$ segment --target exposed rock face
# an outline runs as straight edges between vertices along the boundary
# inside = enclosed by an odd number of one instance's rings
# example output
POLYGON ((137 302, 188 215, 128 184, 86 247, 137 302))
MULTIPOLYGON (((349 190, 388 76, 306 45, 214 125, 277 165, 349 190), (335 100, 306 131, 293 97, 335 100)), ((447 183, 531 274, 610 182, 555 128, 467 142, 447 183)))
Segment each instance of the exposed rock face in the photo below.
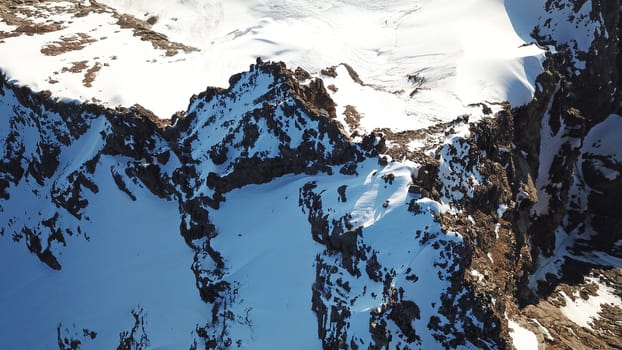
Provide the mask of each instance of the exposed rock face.
MULTIPOLYGON (((320 172, 356 178, 360 164, 383 149, 384 141, 378 133, 363 138, 360 144, 353 144, 334 119, 334 107, 321 82, 299 71, 294 74, 281 63, 258 63, 247 72, 233 77, 228 90, 210 89, 192 99, 188 112, 168 127, 139 106, 128 109, 109 110, 90 105, 65 104, 3 82, 3 101, 13 113, 8 115, 11 128, 6 129, 7 150, 4 159, 5 198, 10 199, 17 186, 27 186, 31 178, 42 190, 36 194, 41 204, 50 203, 59 209, 52 218, 36 215, 16 230, 11 222, 24 223, 16 218, 8 218, 5 227, 16 240, 25 239, 28 248, 53 269, 62 269, 62 251, 70 241, 65 235, 81 235, 88 240, 89 234, 80 230, 80 220, 92 220, 81 211, 88 206, 88 192, 100 191, 93 178, 104 158, 121 160, 104 172, 130 200, 138 200, 129 184, 139 184, 165 200, 175 200, 179 203, 181 235, 196 254, 192 266, 201 298, 213 308, 210 323, 196 326, 195 334, 204 348, 225 348, 242 342, 230 328, 238 323, 251 324, 247 315, 236 315, 231 311, 238 301, 237 286, 240 282, 227 277, 227 262, 210 242, 219 234, 210 217, 231 190, 251 184, 262 184, 285 174, 304 173, 310 175, 320 172), (41 120, 59 120, 51 127, 34 129, 49 142, 29 151, 24 141, 12 143, 10 135, 17 140, 26 135, 24 127, 41 120), (82 150, 81 157, 68 161, 68 155, 78 147, 82 150), (44 167, 37 162, 48 158, 44 167)), ((470 252, 469 246, 440 227, 437 204, 431 203, 417 191, 408 192, 416 170, 414 165, 398 166, 385 162, 386 170, 372 175, 388 196, 378 206, 386 211, 396 210, 414 223, 409 231, 418 243, 396 255, 400 258, 394 262, 384 256, 384 249, 365 242, 364 235, 378 235, 383 227, 365 229, 352 214, 334 216, 332 207, 324 207, 325 193, 338 194, 340 201, 353 209, 358 199, 348 200, 347 186, 330 184, 330 191, 319 190, 311 181, 300 189, 300 209, 308 217, 310 237, 324 247, 315 262, 316 276, 310 308, 318 317, 318 334, 325 348, 362 347, 380 348, 393 344, 400 346, 440 344, 449 347, 502 343, 500 322, 489 312, 473 308, 479 298, 462 280, 470 252), (426 286, 419 279, 428 275, 429 266, 412 264, 411 254, 430 250, 439 291, 421 300, 416 291, 426 286), (382 306, 364 313, 353 313, 352 306, 356 300, 374 300, 382 306), (411 197, 410 203, 391 202, 391 193, 411 197), (351 327, 350 318, 368 325, 363 328, 351 327), (462 306, 458 313, 453 306, 457 303, 462 306)), ((144 346, 142 319, 134 315, 138 323, 122 336, 120 347, 144 346)), ((448 158, 464 146, 464 139, 439 144, 439 153, 448 158)), ((465 188, 432 189, 457 206, 457 192, 465 188)), ((430 180, 417 180, 421 189, 442 182, 431 179, 439 174, 428 165, 430 180)), ((449 126, 469 127, 463 119, 449 126)), ((442 129, 442 134, 451 135, 451 130, 442 129)))
POLYGON ((362 160, 364 150, 352 144, 341 131, 341 127, 334 119, 334 106, 320 80, 313 80, 307 85, 301 85, 297 78, 307 79, 309 73, 298 71, 294 74, 281 63, 265 63, 258 61, 256 65, 252 65, 249 72, 236 75, 230 79, 230 87, 226 90, 212 89, 192 98, 186 115, 176 120, 174 125, 165 133, 171 138, 170 142, 183 164, 174 173, 173 180, 179 192, 182 217, 181 231, 187 242, 197 250, 197 256, 193 265, 202 298, 215 306, 213 324, 201 329, 208 343, 220 345, 234 341, 227 334, 227 321, 215 316, 224 312, 234 297, 232 283, 223 279, 223 272, 226 267, 219 253, 211 248, 210 241, 216 234, 214 226, 209 222, 209 210, 218 209, 220 203, 226 200, 226 192, 246 185, 265 183, 285 174, 333 172, 333 167, 356 167, 356 163, 362 160))
MULTIPOLYGON (((517 322, 551 348, 619 348, 620 305, 603 304, 588 325, 577 323, 565 308, 601 295, 620 297, 620 279, 622 196, 622 149, 616 135, 622 129, 620 55, 619 33, 621 29, 619 1, 547 1, 548 16, 534 34, 541 45, 555 45, 557 52, 550 52, 533 102, 515 109, 504 105, 498 113, 474 122, 466 116, 426 129, 398 133, 384 128, 351 140, 337 120, 335 106, 321 80, 300 69, 293 72, 280 63, 257 62, 246 72, 233 76, 227 89, 211 88, 191 98, 187 112, 178 114, 169 125, 140 106, 113 110, 93 105, 59 101, 0 79, 0 204, 0 234, 26 248, 52 269, 63 270, 63 254, 78 237, 91 240, 80 226, 97 218, 89 217, 89 200, 103 189, 95 174, 104 174, 129 201, 141 202, 135 186, 147 189, 162 200, 175 202, 179 211, 179 233, 195 255, 191 264, 198 293, 209 311, 207 323, 195 325, 192 349, 221 349, 252 346, 253 318, 249 308, 241 312, 243 279, 230 272, 232 263, 214 241, 222 233, 213 218, 236 189, 269 183, 288 174, 309 176, 297 189, 298 211, 308 225, 301 229, 316 250, 308 304, 317 319, 317 335, 324 349, 451 348, 503 349, 512 347, 512 322, 517 322), (554 15, 559 12, 584 15, 570 18, 572 24, 590 24, 587 44, 566 37, 557 29, 569 19, 554 15), (405 146, 410 139, 425 139, 425 147, 413 150, 405 146), (239 328, 248 329, 249 338, 239 328)), ((140 308, 131 311, 134 324, 119 334, 118 350, 149 347, 148 325, 140 308)), ((58 324, 56 340, 60 349, 73 349, 96 338, 98 329, 78 331, 58 324)), ((345 122, 356 124, 361 117, 351 105, 345 122)), ((346 65, 353 80, 363 84, 352 68, 346 65)), ((329 77, 336 74, 334 67, 322 72, 329 77)))
POLYGON ((362 154, 341 131, 341 125, 333 120, 335 116, 334 104, 326 92, 320 79, 314 79, 307 85, 300 84, 292 72, 286 69, 283 63, 265 64, 252 65, 250 72, 233 76, 230 80, 231 87, 224 91, 210 90, 192 98, 186 118, 176 120, 173 131, 178 134, 181 152, 186 163, 194 163, 200 182, 204 182, 214 193, 211 199, 216 203, 222 200, 222 194, 251 183, 265 183, 276 177, 289 173, 304 173, 312 174, 318 171, 331 172, 330 166, 352 163, 362 160, 362 154), (204 159, 202 154, 208 154, 210 158, 204 159))
MULTIPOLYGON (((561 223, 571 205, 568 194, 576 177, 575 166, 588 166, 579 164, 587 150, 584 142, 591 129, 614 113, 620 113, 620 48, 619 44, 620 30, 620 1, 548 1, 546 5, 547 14, 542 19, 542 24, 534 30, 534 35, 541 44, 554 46, 558 52, 551 55, 547 63, 547 72, 539 78, 541 89, 532 103, 516 113, 522 124, 516 135, 517 145, 528 154, 532 177, 541 184, 538 189, 540 204, 533 210, 534 222, 531 235, 537 249, 547 256, 551 255, 555 246, 554 231, 561 223), (568 36, 565 28, 569 25, 576 26, 575 37, 568 36), (569 16, 560 16, 559 11, 569 16)), ((586 212, 579 213, 575 211, 572 216, 583 215, 586 221, 590 215, 586 212)), ((607 230, 601 230, 600 236, 605 236, 607 230)))
MULTIPOLYGON (((515 121, 514 142, 526 158, 528 168, 527 179, 536 186, 517 214, 514 224, 526 233, 533 258, 531 264, 523 265, 531 275, 528 284, 519 285, 519 298, 521 303, 533 304, 524 309, 525 314, 539 321, 543 327, 555 333, 543 340, 555 348, 575 348, 581 345, 591 348, 617 347, 603 337, 606 332, 597 325, 586 330, 551 308, 561 308, 569 302, 560 297, 560 290, 570 295, 583 289, 588 277, 599 279, 608 287, 620 290, 619 280, 607 276, 620 274, 620 204, 620 155, 622 148, 613 133, 620 125, 621 80, 620 21, 621 5, 619 1, 546 1, 546 13, 532 34, 540 44, 553 47, 545 63, 546 72, 538 78, 539 88, 533 101, 528 105, 514 110, 515 121), (544 316, 552 311, 556 316, 544 316)), ((614 319, 611 314, 601 313, 599 324, 614 319)))
POLYGON ((550 45, 558 51, 551 54, 547 62, 547 71, 538 78, 539 89, 532 103, 515 111, 517 123, 514 141, 521 151, 526 152, 531 177, 536 185, 538 199, 531 208, 531 221, 528 228, 533 253, 546 257, 559 253, 561 235, 556 237, 559 227, 565 234, 591 241, 590 248, 598 247, 614 257, 620 257, 613 243, 620 238, 613 216, 618 216, 617 209, 603 209, 602 204, 603 195, 612 200, 620 195, 613 187, 620 181, 616 176, 605 177, 596 175, 619 167, 615 152, 599 150, 600 144, 610 137, 604 133, 594 136, 607 122, 613 128, 616 117, 611 114, 620 112, 620 8, 620 1, 548 1, 541 25, 534 30, 534 37, 543 45, 550 45), (573 36, 568 35, 568 25, 575 27, 573 36), (605 196, 604 188, 611 188, 605 196))

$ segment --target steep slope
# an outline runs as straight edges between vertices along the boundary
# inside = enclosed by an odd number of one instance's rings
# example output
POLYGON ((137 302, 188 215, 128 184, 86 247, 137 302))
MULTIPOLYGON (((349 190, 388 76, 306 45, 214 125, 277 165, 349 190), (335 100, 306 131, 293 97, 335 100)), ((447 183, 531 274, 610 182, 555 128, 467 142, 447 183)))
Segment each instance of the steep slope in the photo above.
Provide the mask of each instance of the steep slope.
MULTIPOLYGON (((539 46, 547 49, 544 73, 532 82, 540 68, 540 48, 523 58, 521 84, 507 83, 523 92, 528 105, 478 100, 455 111, 451 106, 434 117, 406 113, 400 100, 427 87, 417 74, 407 77, 411 91, 392 94, 369 82, 347 63, 320 69, 311 74, 300 68, 292 71, 282 63, 256 61, 249 70, 232 76, 226 89, 210 87, 191 98, 187 110, 163 121, 139 105, 115 109, 52 97, 49 92, 37 93, 2 75, 0 81, 0 264, 10 267, 0 274, 0 348, 121 349, 174 348, 205 349, 249 348, 399 349, 620 348, 622 305, 620 227, 622 148, 616 137, 622 125, 620 98, 620 3, 589 1, 530 1, 529 9, 541 15, 516 24, 515 32, 525 36, 531 21, 540 23, 532 33, 539 46)), ((62 11, 130 20, 109 8, 92 2, 35 2, 18 10, 36 14, 54 3, 62 11)), ((134 26, 173 46, 137 19, 134 26)), ((507 1, 507 13, 518 13, 516 2, 507 1)), ((504 81, 509 75, 492 68, 495 77, 504 81)), ((150 41, 160 56, 174 47, 162 48, 150 41)), ((26 35, 27 26, 9 31, 26 35)), ((49 24, 29 23, 42 31, 49 24)), ((33 15, 15 16, 29 22, 33 15)))
MULTIPOLYGON (((293 73, 280 64, 257 63, 248 73, 232 77, 230 89, 210 90, 192 99, 187 116, 177 120, 168 132, 179 139, 185 173, 193 175, 178 184, 186 196, 182 232, 198 252, 193 267, 203 299, 212 305, 213 320, 202 328, 207 343, 219 348, 228 343, 250 348, 271 344, 286 348, 299 343, 314 344, 319 339, 326 349, 340 346, 381 348, 392 341, 400 346, 435 346, 470 347, 497 343, 501 326, 493 315, 467 305, 457 314, 450 310, 451 301, 474 299, 468 290, 464 291, 459 277, 465 247, 459 234, 443 231, 434 216, 449 208, 448 204, 416 196, 409 198, 409 187, 418 168, 416 163, 389 164, 372 159, 385 143, 379 134, 360 138, 360 144, 351 143, 334 118, 335 108, 320 80, 314 79, 300 69, 293 73), (262 186, 231 191, 249 184, 262 184, 284 174, 301 174, 306 176, 293 176, 262 186), (315 312, 317 337, 307 334, 313 316, 315 312), (483 322, 496 324, 486 335, 480 333, 483 322), (302 337, 278 337, 276 331, 285 330, 302 337), (399 247, 398 242, 412 240, 414 245, 399 247), (292 314, 292 310, 305 311, 309 317, 292 314), (412 221, 412 229, 403 229, 407 221, 412 221), (286 322, 293 316, 299 323, 286 322), (293 273, 294 281, 286 280, 293 273), (443 293, 452 286, 453 292, 443 293), (319 170, 327 175, 315 175, 319 170)), ((455 124, 468 129, 468 125, 459 119, 455 124)))
MULTIPOLYGON (((112 318, 92 319, 101 315, 101 307, 135 316, 133 329, 119 332, 120 344, 133 344, 130 348, 177 343, 210 348, 249 347, 270 344, 286 347, 304 340, 311 347, 383 347, 390 343, 405 347, 495 347, 506 342, 502 322, 491 309, 482 308, 469 283, 463 280, 471 249, 467 233, 448 229, 442 217, 463 217, 460 208, 464 195, 475 198, 488 188, 475 164, 458 166, 470 151, 469 125, 464 118, 426 132, 432 141, 417 153, 423 161, 431 151, 441 160, 438 175, 428 165, 374 159, 387 143, 381 134, 370 134, 354 144, 335 120, 335 108, 321 81, 300 70, 291 73, 283 64, 257 62, 248 72, 233 76, 228 90, 210 89, 192 99, 188 112, 163 129, 142 108, 111 110, 56 100, 4 82, 2 100, 7 121, 3 175, 3 219, 4 264, 10 264, 29 249, 51 268, 32 282, 21 282, 36 264, 2 277, 16 289, 4 290, 6 303, 17 293, 45 301, 47 291, 54 289, 45 319, 38 323, 31 347, 59 340, 70 348, 72 340, 103 347, 114 346, 115 330, 125 328, 112 318), (153 283, 180 284, 166 280, 160 271, 170 271, 176 276, 191 265, 199 295, 204 305, 191 307, 195 316, 187 318, 188 306, 176 307, 178 298, 153 283), (84 268, 97 278, 66 300, 55 274, 69 280, 83 281, 84 268), (161 319, 162 311, 172 306, 193 328, 181 333, 159 331, 174 318, 161 319), (88 300, 101 296, 90 317, 85 317, 76 300, 88 300), (458 182, 436 189, 436 175, 458 182), (195 254, 170 244, 181 239, 178 231, 195 254), (280 328, 302 337, 274 338, 280 328), (113 292, 120 284, 134 290, 130 293, 113 292), (50 282, 50 288, 27 290, 30 283, 40 286, 50 282), (144 276, 144 266, 158 274, 158 278, 144 276), (93 262, 85 265, 76 263, 82 258, 93 262), (36 149, 30 146, 35 138, 40 140, 36 149), (36 203, 41 209, 33 211, 30 203, 36 203)), ((29 316, 31 304, 14 304, 2 330, 8 346, 23 342, 14 327, 26 327, 16 311, 29 316)))
POLYGON ((112 348, 120 343, 154 347, 190 347, 193 336, 187 337, 206 316, 201 312, 202 302, 194 286, 194 277, 189 269, 193 255, 178 233, 177 203, 156 196, 149 191, 144 170, 147 164, 159 164, 172 170, 178 163, 172 157, 166 161, 160 152, 167 147, 156 126, 140 108, 112 111, 96 106, 59 101, 10 84, 2 77, 0 92, 2 158, 0 162, 2 183, 0 259, 4 268, 1 278, 0 302, 3 313, 0 323, 0 348, 49 348, 57 345, 62 349, 76 348, 80 344, 88 348, 112 348))
MULTIPOLYGON (((540 77, 539 83, 544 87, 538 97, 527 107, 517 109, 521 126, 516 138, 517 145, 528 154, 528 159, 539 199, 530 211, 534 221, 531 234, 535 248, 546 257, 560 249, 559 241, 564 239, 556 239, 554 232, 560 225, 566 234, 570 234, 579 223, 589 226, 579 229, 586 238, 593 236, 595 245, 589 244, 590 248, 603 249, 613 257, 619 256, 614 244, 620 237, 611 218, 617 214, 601 212, 600 206, 604 188, 615 187, 619 148, 616 142, 608 133, 616 129, 620 113, 619 70, 619 17, 620 5, 616 2, 589 1, 585 2, 549 1, 546 5, 547 12, 541 18, 541 24, 534 29, 534 35, 542 44, 551 45, 551 54, 547 66, 548 72, 540 77)), ((618 191, 612 190, 605 195, 616 198, 618 191)))
POLYGON ((620 319, 620 270, 621 266, 619 217, 620 213, 620 157, 622 146, 616 136, 620 126, 620 11, 619 1, 548 1, 533 33, 535 39, 550 51, 546 66, 547 72, 538 78, 540 89, 531 105, 515 110, 517 124, 514 142, 526 155, 531 179, 529 198, 518 219, 528 239, 533 260, 529 278, 521 292, 521 303, 532 304, 522 311, 527 317, 540 320, 538 326, 548 328, 547 343, 559 348, 615 348, 622 331, 616 321, 620 319))

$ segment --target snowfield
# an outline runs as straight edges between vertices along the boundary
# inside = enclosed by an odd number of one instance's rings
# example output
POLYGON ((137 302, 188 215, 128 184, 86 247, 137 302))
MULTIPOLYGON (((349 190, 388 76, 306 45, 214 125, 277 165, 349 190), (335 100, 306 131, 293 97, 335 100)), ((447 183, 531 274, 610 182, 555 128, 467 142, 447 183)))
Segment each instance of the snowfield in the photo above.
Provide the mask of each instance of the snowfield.
MULTIPOLYGON (((365 3, 343 0, 304 1, 296 0, 261 1, 102 0, 122 13, 129 13, 143 20, 157 18, 152 30, 166 34, 172 40, 198 48, 199 52, 179 53, 171 58, 119 26, 109 12, 76 17, 69 13, 52 14, 49 18, 63 23, 64 29, 30 37, 6 38, 0 45, 0 66, 21 83, 39 89, 48 89, 56 95, 83 100, 94 98, 110 106, 141 104, 163 118, 169 118, 174 112, 186 109, 189 96, 203 90, 207 85, 226 87, 229 76, 246 69, 258 56, 265 60, 283 61, 291 68, 299 66, 317 75, 324 68, 344 63, 351 65, 364 82, 373 86, 378 99, 387 101, 392 109, 417 120, 423 127, 438 121, 446 121, 471 111, 467 105, 484 101, 497 102, 508 101, 515 106, 527 103, 533 95, 535 78, 542 70, 543 51, 532 45, 527 46, 515 30, 505 4, 520 2, 495 0, 443 1, 420 0, 416 1, 387 0, 365 3), (86 33, 95 40, 83 49, 50 56, 40 53, 41 46, 76 33, 86 33), (62 70, 80 60, 88 60, 89 67, 98 62, 102 67, 90 87, 83 86, 82 75, 62 70)), ((350 105, 364 104, 369 94, 351 97, 350 105)))
MULTIPOLYGON (((9 237, 3 237, 0 246, 0 260, 5 267, 0 276, 0 308, 3 312, 0 318, 0 349, 51 349, 58 336, 81 340, 85 348, 110 349, 119 342, 119 333, 133 329, 134 321, 130 311, 144 310, 139 315, 144 318, 146 331, 151 349, 186 349, 190 347, 196 325, 206 321, 211 316, 194 285, 194 277, 190 269, 192 253, 179 234, 179 219, 175 203, 160 200, 143 188, 131 188, 138 197, 135 202, 118 190, 109 174, 110 167, 116 165, 117 161, 104 161, 96 176, 100 192, 87 198, 91 203, 87 215, 93 218, 92 222, 82 220, 81 227, 88 237, 73 237, 67 241, 72 249, 65 249, 60 253, 63 269, 60 273, 41 263, 26 249, 10 241, 9 237), (97 332, 93 340, 83 334, 83 329, 97 332)), ((19 195, 20 187, 11 192, 17 199, 12 208, 4 208, 3 216, 10 219, 19 209, 31 216, 38 210, 49 211, 50 207, 37 208, 37 203, 45 203, 28 191, 19 195)), ((26 188, 29 184, 25 183, 21 187, 26 188)))

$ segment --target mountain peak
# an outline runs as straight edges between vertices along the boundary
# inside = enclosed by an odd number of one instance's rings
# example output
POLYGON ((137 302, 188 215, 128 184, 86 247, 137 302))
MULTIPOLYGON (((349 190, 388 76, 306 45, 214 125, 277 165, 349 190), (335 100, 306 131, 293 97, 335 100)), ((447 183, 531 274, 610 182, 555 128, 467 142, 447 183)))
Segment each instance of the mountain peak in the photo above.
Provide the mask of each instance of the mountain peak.
POLYGON ((0 50, 0 94, 0 291, 0 348, 191 349, 457 349, 620 348, 622 233, 621 229, 622 151, 617 135, 621 129, 620 1, 517 1, 477 0, 460 4, 450 1, 382 1, 364 5, 348 1, 183 1, 36 1, 0 3, 0 50), (171 113, 190 97, 185 110, 171 113))

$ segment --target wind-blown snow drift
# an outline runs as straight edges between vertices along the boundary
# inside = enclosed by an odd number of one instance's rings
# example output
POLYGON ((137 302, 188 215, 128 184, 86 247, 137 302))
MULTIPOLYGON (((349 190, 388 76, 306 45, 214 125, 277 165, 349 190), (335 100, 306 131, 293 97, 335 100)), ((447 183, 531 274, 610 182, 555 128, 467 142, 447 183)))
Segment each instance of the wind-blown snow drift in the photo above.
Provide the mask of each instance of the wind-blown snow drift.
POLYGON ((243 70, 258 56, 275 61, 283 61, 291 67, 299 66, 316 74, 323 68, 345 62, 358 71, 362 79, 380 90, 397 93, 396 105, 403 113, 425 120, 449 120, 465 112, 469 104, 484 101, 508 101, 515 106, 527 103, 533 95, 535 78, 541 70, 542 51, 535 46, 522 47, 524 41, 517 35, 502 0, 424 1, 387 0, 364 3, 343 0, 305 1, 298 0, 260 1, 103 0, 106 4, 144 20, 158 18, 152 29, 167 35, 173 40, 196 47, 200 51, 183 53, 170 57, 132 36, 129 30, 120 28, 108 12, 79 17, 61 13, 50 17, 63 23, 65 29, 28 38, 8 38, 1 44, 0 63, 13 77, 30 86, 50 90, 56 94, 84 100, 93 97, 111 106, 139 103, 165 118, 186 107, 187 97, 208 85, 225 86, 229 76, 243 70), (81 50, 48 57, 39 52, 43 45, 76 33, 86 33, 96 41, 81 50), (80 75, 59 71, 69 63, 86 59, 103 65, 91 87, 83 86, 80 75), (156 92, 165 90, 168 98, 164 99, 156 92))

